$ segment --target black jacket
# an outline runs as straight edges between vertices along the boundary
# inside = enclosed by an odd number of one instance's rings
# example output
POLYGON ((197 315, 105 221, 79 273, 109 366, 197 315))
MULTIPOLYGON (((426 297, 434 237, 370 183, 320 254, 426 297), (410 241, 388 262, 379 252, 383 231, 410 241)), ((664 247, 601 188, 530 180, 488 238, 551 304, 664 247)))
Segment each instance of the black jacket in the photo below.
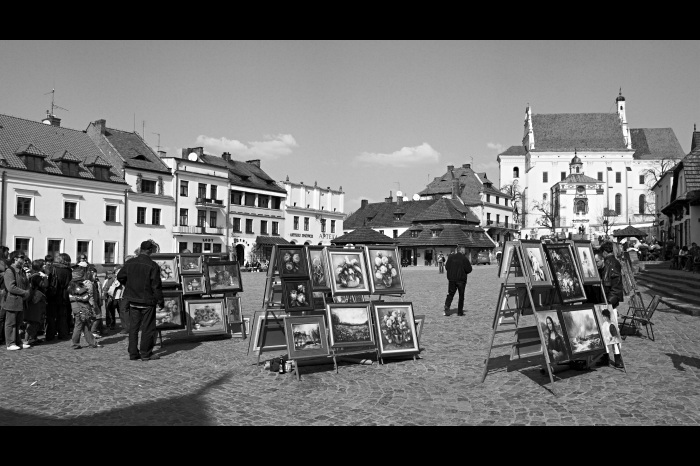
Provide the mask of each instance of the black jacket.
POLYGON ((162 284, 160 272, 160 268, 147 254, 140 254, 140 255, 127 261, 120 270, 117 276, 117 280, 124 286, 124 291, 123 298, 129 302, 135 304, 164 307, 164 301, 162 289, 162 284))
POLYGON ((603 284, 608 302, 615 308, 624 300, 624 291, 622 281, 622 268, 620 262, 611 254, 604 259, 604 264, 602 276, 603 278, 603 284))
POLYGON ((461 253, 450 254, 447 260, 445 267, 447 271, 447 277, 448 281, 467 282, 467 276, 472 270, 472 266, 467 256, 461 253))
POLYGON ((69 306, 68 287, 72 279, 72 270, 70 266, 62 263, 54 263, 49 273, 49 285, 53 281, 52 276, 55 275, 56 288, 55 292, 50 293, 49 301, 54 302, 62 302, 68 306, 69 306))

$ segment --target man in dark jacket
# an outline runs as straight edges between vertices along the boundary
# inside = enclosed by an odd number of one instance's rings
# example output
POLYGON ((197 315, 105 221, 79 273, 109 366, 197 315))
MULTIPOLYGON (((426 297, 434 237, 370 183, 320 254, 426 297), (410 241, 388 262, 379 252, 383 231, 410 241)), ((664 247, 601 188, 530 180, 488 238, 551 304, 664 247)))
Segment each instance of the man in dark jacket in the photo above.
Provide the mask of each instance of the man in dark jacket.
POLYGON ((66 340, 70 338, 70 330, 71 309, 67 289, 72 278, 71 261, 71 257, 66 253, 61 253, 56 255, 54 262, 48 269, 49 280, 49 287, 47 291, 47 298, 46 325, 45 340, 50 341, 57 337, 60 340, 66 340))
POLYGON ((25 307, 25 302, 29 297, 29 284, 23 268, 25 264, 26 257, 22 251, 17 250, 12 252, 10 256, 11 264, 4 273, 4 285, 6 289, 6 295, 0 313, 0 321, 4 321, 4 328, 5 340, 8 350, 19 350, 23 348, 30 348, 31 345, 21 342, 19 335, 20 330, 19 327, 23 320, 23 314, 25 307))
POLYGON ((164 306, 164 300, 159 266, 150 257, 154 244, 148 240, 141 243, 140 252, 138 256, 127 261, 117 275, 117 280, 125 286, 123 299, 128 302, 129 324, 129 342, 128 349, 130 360, 138 360, 147 361, 160 358, 152 353, 155 342, 156 325, 155 320, 155 305, 161 310, 164 306), (139 348, 138 341, 138 333, 141 328, 141 343, 139 348))
MULTIPOLYGON (((604 258, 601 276, 602 276, 603 286, 607 299, 608 303, 612 305, 613 309, 617 308, 624 297, 624 291, 622 281, 622 267, 619 261, 615 256, 613 252, 613 246, 611 242, 606 242, 601 245, 601 253, 604 258)), ((614 362, 610 361, 608 353, 605 353, 601 359, 596 365, 603 366, 611 362, 613 366, 620 368, 624 367, 619 350, 619 345, 614 345, 614 362)))
POLYGON ((449 316, 449 311, 455 292, 459 291, 458 306, 458 316, 463 316, 464 298, 464 294, 468 275, 472 270, 472 266, 465 254, 465 248, 458 245, 456 253, 450 255, 447 260, 446 265, 448 284, 448 293, 445 301, 444 312, 444 316, 449 316))

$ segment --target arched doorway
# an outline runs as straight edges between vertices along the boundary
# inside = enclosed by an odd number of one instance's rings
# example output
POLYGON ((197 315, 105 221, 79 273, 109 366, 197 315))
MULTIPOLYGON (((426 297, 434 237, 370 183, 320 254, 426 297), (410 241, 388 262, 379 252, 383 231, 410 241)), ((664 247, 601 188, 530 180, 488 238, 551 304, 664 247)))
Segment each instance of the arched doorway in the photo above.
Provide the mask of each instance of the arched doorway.
POLYGON ((242 266, 243 266, 245 259, 244 255, 245 251, 243 245, 239 244, 235 246, 237 261, 241 267, 242 266))

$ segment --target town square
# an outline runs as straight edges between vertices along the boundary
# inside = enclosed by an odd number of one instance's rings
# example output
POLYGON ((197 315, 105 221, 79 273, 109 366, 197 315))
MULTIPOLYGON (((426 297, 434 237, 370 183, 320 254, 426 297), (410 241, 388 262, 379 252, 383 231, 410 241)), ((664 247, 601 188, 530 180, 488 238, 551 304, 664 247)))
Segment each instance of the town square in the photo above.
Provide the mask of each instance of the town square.
POLYGON ((697 66, 698 41, 57 41, 1 41, 0 72, 0 384, 0 425, 423 426, 622 426, 697 425, 700 420, 700 291, 700 132, 697 128, 699 90, 690 76, 697 66), (503 74, 504 64, 525 58, 535 65, 529 75, 503 74), (648 68, 636 60, 652 50, 656 67, 648 68), (21 74, 31 66, 45 73, 21 74))

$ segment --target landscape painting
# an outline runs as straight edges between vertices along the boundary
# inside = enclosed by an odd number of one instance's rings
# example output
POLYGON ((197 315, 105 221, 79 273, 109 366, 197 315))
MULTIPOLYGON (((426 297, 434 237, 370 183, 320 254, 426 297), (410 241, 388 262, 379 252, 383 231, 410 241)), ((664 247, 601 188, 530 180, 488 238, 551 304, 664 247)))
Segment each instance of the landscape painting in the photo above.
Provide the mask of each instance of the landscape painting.
POLYGON ((372 330, 370 312, 368 304, 328 304, 326 309, 327 313, 327 317, 330 327, 330 341, 332 347, 374 346, 375 342, 372 330))
POLYGON ((561 310, 562 318, 571 350, 572 354, 579 355, 604 349, 604 345, 600 329, 595 316, 593 306, 569 310, 561 310))
POLYGON ((324 356, 329 354, 329 349, 326 337, 326 329, 323 315, 317 315, 315 316, 291 317, 286 317, 285 324, 288 354, 290 358, 295 359, 324 356))

